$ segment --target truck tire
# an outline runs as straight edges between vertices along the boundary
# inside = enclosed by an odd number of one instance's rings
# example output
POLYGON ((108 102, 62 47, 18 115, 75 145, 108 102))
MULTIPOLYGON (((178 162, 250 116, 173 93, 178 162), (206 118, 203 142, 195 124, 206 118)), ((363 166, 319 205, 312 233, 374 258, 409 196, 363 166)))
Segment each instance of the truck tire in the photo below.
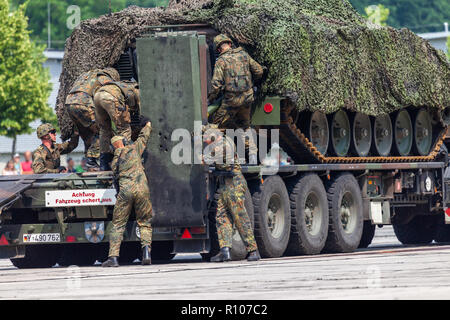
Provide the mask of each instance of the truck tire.
MULTIPOLYGON (((204 261, 209 261, 211 257, 218 253, 220 249, 217 235, 216 220, 216 213, 217 207, 218 193, 216 193, 212 204, 209 210, 209 220, 210 240, 210 244, 211 248, 209 253, 202 253, 201 255, 204 261)), ((244 244, 241 238, 237 229, 234 229, 232 245, 231 252, 231 259, 237 261, 245 259, 248 253, 244 244)), ((253 206, 252 199, 249 189, 247 187, 245 195, 245 207, 253 228, 254 228, 254 210, 253 206)))
POLYGON ((57 245, 50 246, 46 245, 30 245, 25 247, 25 258, 18 258, 10 259, 11 263, 15 266, 20 269, 31 268, 49 268, 56 264, 57 261, 60 254, 60 251, 57 245))
POLYGON ((119 256, 119 264, 131 264, 137 259, 141 259, 142 255, 141 245, 139 241, 130 241, 128 242, 122 242, 121 245, 119 256))
POLYGON ((288 183, 288 188, 290 196, 291 220, 291 229, 289 241, 286 253, 288 255, 310 255, 319 254, 324 247, 327 238, 328 230, 328 204, 326 191, 321 179, 315 174, 308 174, 288 183))
MULTIPOLYGON (((427 244, 431 243, 436 236, 438 224, 436 219, 434 216, 430 216, 418 215, 411 220, 407 223, 403 224, 397 223, 393 223, 394 232, 397 238, 401 243, 406 245, 411 244, 427 244)), ((396 213, 400 213, 406 209, 404 208, 396 208, 396 213)))
POLYGON ((365 220, 364 223, 363 227, 363 231, 360 242, 358 248, 366 248, 371 244, 375 234, 376 225, 373 225, 370 220, 365 220))
POLYGON ((259 181, 251 185, 251 190, 255 215, 255 236, 260 254, 264 258, 273 258, 282 256, 286 250, 289 240, 291 221, 289 195, 283 180, 277 175, 266 177, 263 183, 259 181))
POLYGON ((329 227, 327 240, 324 249, 325 252, 340 253, 352 252, 357 249, 360 243, 363 230, 362 199, 361 191, 357 181, 353 174, 343 174, 332 180, 327 185, 327 194, 329 209, 329 227))

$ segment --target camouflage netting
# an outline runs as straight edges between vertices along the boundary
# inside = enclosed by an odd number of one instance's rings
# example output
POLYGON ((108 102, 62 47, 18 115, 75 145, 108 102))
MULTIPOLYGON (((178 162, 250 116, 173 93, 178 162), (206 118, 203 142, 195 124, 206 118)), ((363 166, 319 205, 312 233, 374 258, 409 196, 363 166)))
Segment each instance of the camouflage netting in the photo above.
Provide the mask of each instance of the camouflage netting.
POLYGON ((443 53, 435 49, 427 42, 406 29, 399 30, 370 24, 355 12, 347 0, 171 0, 168 9, 156 8, 148 9, 132 7, 114 14, 82 22, 67 41, 57 103, 57 112, 64 139, 69 136, 72 124, 64 110, 63 103, 71 85, 79 74, 93 68, 113 66, 132 39, 144 34, 147 26, 165 24, 208 23, 220 32, 228 34, 239 45, 244 46, 256 60, 269 68, 269 75, 262 88, 265 93, 286 96, 301 110, 320 110, 330 113, 342 108, 372 115, 386 114, 408 106, 439 108, 450 107, 450 69, 448 60, 443 53))

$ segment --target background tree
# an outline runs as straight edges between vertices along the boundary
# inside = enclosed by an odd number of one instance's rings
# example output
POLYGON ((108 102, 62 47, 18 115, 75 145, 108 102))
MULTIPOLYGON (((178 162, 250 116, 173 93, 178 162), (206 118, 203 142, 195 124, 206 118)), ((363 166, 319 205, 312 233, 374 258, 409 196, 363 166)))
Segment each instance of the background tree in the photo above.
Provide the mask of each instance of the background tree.
POLYGON ((52 109, 46 104, 51 90, 50 77, 48 71, 41 66, 45 59, 43 52, 45 46, 38 46, 30 40, 27 18, 25 14, 25 5, 18 6, 14 11, 10 12, 8 0, 0 0, 0 44, 0 134, 14 139, 12 153, 15 153, 15 139, 17 135, 33 132, 29 124, 37 119, 56 120, 52 109))
POLYGON ((372 5, 368 7, 365 8, 365 11, 367 19, 373 23, 383 26, 386 26, 387 24, 386 22, 389 16, 390 10, 382 5, 380 4, 378 5, 372 5))
POLYGON ((364 14, 365 12, 365 8, 371 5, 381 4, 390 10, 390 14, 386 24, 396 28, 408 27, 415 32, 430 32, 443 31, 443 22, 450 22, 450 1, 446 0, 361 0, 349 0, 351 3, 359 13, 364 14))

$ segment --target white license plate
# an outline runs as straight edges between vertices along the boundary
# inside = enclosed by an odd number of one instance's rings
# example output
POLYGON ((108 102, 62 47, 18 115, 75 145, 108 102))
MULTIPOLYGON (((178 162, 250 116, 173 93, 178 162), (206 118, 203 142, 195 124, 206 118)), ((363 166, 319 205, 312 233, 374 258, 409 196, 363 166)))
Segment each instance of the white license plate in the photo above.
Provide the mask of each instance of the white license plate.
POLYGON ((60 242, 60 233, 39 233, 35 234, 24 234, 23 237, 23 242, 28 243, 52 242, 60 242))

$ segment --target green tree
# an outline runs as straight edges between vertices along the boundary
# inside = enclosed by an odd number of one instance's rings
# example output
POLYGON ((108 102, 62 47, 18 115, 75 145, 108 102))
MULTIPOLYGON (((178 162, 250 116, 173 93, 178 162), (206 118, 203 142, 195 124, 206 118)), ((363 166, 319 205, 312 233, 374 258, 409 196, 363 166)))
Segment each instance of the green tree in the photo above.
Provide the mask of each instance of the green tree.
POLYGON ((387 24, 393 27, 398 28, 407 27, 411 29, 415 32, 428 32, 443 31, 443 23, 450 21, 450 1, 446 0, 362 0, 349 0, 351 3, 359 13, 364 14, 365 12, 365 8, 371 5, 382 4, 391 11, 388 19, 387 24))
MULTIPOLYGON (((41 66, 45 59, 43 46, 38 46, 30 40, 27 18, 25 15, 26 5, 21 5, 10 13, 8 0, 0 0, 0 41, 0 134, 15 139, 18 134, 32 133, 32 128, 28 125, 35 120, 40 119, 52 120, 56 118, 52 109, 48 106, 47 102, 51 89, 49 72, 41 66)), ((15 143, 13 143, 13 154, 15 151, 15 143)))
POLYGON ((383 26, 386 26, 387 24, 386 22, 389 16, 390 10, 382 5, 380 4, 378 5, 372 5, 368 7, 365 8, 365 11, 367 19, 373 23, 383 26))

